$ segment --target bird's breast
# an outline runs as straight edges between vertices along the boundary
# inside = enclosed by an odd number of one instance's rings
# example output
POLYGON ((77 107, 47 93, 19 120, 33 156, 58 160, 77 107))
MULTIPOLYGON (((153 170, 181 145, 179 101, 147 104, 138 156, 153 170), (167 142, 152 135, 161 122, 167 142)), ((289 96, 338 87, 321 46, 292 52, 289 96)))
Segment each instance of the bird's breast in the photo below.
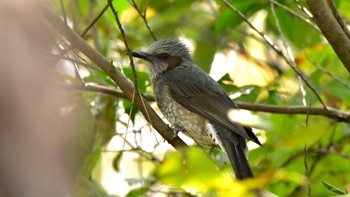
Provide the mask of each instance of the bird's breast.
POLYGON ((198 144, 202 145, 211 146, 216 145, 214 138, 211 133, 208 129, 207 125, 209 124, 207 119, 203 118, 200 116, 188 110, 175 101, 171 96, 168 90, 166 85, 157 84, 159 85, 157 87, 156 83, 154 87, 154 92, 157 104, 160 110, 170 123, 178 129, 180 130, 186 135, 195 140, 198 144))

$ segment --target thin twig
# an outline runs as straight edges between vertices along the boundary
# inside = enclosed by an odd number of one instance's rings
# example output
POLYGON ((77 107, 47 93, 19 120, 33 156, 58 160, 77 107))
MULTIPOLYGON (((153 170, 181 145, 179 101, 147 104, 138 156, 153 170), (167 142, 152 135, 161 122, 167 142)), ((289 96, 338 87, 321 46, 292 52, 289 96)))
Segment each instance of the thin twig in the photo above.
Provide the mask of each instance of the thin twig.
POLYGON ((152 37, 154 41, 157 41, 157 39, 153 31, 149 25, 149 24, 146 18, 147 8, 147 6, 145 9, 143 13, 141 11, 137 5, 134 0, 131 0, 131 5, 135 8, 139 15, 143 20, 146 26, 152 37))
POLYGON ((296 3, 298 8, 304 13, 307 17, 312 18, 313 16, 309 10, 304 6, 303 5, 299 0, 295 0, 296 3))
POLYGON ((132 55, 131 56, 131 52, 132 52, 130 48, 127 40, 126 37, 124 30, 119 18, 118 13, 115 9, 112 3, 112 0, 108 0, 108 4, 112 11, 114 16, 119 30, 122 36, 124 44, 127 50, 127 54, 129 58, 130 62, 130 65, 133 71, 134 83, 135 87, 135 91, 138 92, 138 89, 137 76, 135 67, 132 55))
POLYGON ((72 63, 73 65, 75 69, 74 68, 75 72, 75 73, 78 79, 81 84, 82 85, 86 84, 85 83, 82 77, 81 76, 77 63, 73 62, 72 63))
POLYGON ((101 71, 101 68, 99 67, 93 66, 89 63, 82 57, 80 53, 77 52, 72 46, 67 44, 65 39, 59 39, 60 41, 59 46, 60 44, 63 48, 62 50, 61 47, 57 46, 57 50, 59 50, 59 54, 56 55, 52 54, 50 55, 55 56, 56 56, 55 62, 56 62, 62 59, 66 59, 73 62, 74 64, 74 61, 77 65, 81 65, 86 67, 85 68, 90 72, 90 75, 94 76, 98 82, 98 83, 103 84, 105 85, 105 81, 98 77, 97 78, 95 72, 91 72, 91 70, 97 70, 101 71), (80 60, 82 61, 78 61, 78 59, 80 60))
POLYGON ((132 147, 131 149, 115 150, 102 150, 102 152, 111 153, 129 152, 133 152, 138 154, 142 157, 150 161, 157 163, 161 163, 161 160, 159 159, 153 154, 151 152, 147 152, 147 151, 142 149, 133 147, 130 142, 128 142, 130 147, 132 147))
MULTIPOLYGON (((92 34, 91 32, 93 42, 94 42, 96 50, 100 52, 102 51, 102 48, 100 42, 99 32, 97 27, 95 26, 94 28, 92 25, 91 30, 92 28, 92 34)), ((94 0, 90 0, 89 3, 89 17, 88 15, 89 20, 94 20, 94 9, 96 5, 95 6, 96 1, 94 0)))
POLYGON ((133 103, 134 103, 135 95, 139 98, 142 103, 142 106, 145 110, 147 117, 150 121, 150 124, 153 126, 152 120, 146 109, 146 108, 143 97, 141 95, 138 89, 137 75, 132 55, 131 54, 132 51, 131 50, 127 41, 125 33, 118 16, 118 14, 114 7, 112 3, 112 0, 108 0, 109 6, 111 9, 115 17, 117 24, 122 36, 125 46, 127 50, 127 54, 129 58, 130 62, 130 65, 132 69, 134 78, 134 83, 135 87, 133 91, 132 102, 133 103))
POLYGON ((283 9, 292 15, 297 17, 308 24, 309 25, 315 30, 319 32, 320 34, 321 32, 318 27, 307 18, 306 18, 303 16, 297 13, 293 10, 286 6, 274 0, 270 0, 270 2, 283 9))
MULTIPOLYGON (((273 3, 270 1, 271 10, 273 15, 275 19, 275 23, 277 27, 277 29, 281 37, 281 38, 283 45, 287 52, 287 56, 289 57, 289 62, 291 63, 292 67, 297 68, 295 61, 294 55, 293 55, 291 50, 286 41, 285 35, 284 34, 280 26, 279 20, 275 11, 275 7, 273 3)), ((298 80, 300 88, 302 95, 302 102, 305 107, 307 105, 306 100, 306 92, 301 78, 298 74, 298 80)))
POLYGON ((305 122, 307 128, 309 121, 309 110, 311 106, 311 102, 312 104, 311 99, 308 106, 308 111, 307 112, 305 122))
POLYGON ((77 1, 69 1, 70 3, 71 13, 72 29, 77 30, 78 28, 78 21, 77 12, 78 14, 76 3, 77 5, 77 1))
POLYGON ((293 66, 293 65, 286 56, 284 56, 283 52, 273 43, 272 39, 265 34, 260 31, 247 19, 245 15, 244 15, 238 10, 234 7, 228 2, 226 0, 222 0, 225 4, 229 8, 239 16, 240 16, 242 20, 246 22, 251 28, 261 36, 270 47, 274 50, 287 62, 297 75, 301 77, 301 78, 304 82, 310 89, 315 95, 323 106, 326 111, 328 107, 326 105, 323 101, 321 97, 313 86, 307 79, 304 75, 298 68, 298 67, 293 66))
POLYGON ((346 80, 342 80, 337 77, 324 68, 320 65, 313 61, 307 56, 306 57, 308 61, 319 69, 333 79, 345 87, 350 90, 350 84, 348 84, 344 82, 346 80))
POLYGON ((80 35, 82 37, 84 37, 86 34, 95 24, 101 17, 105 12, 108 9, 109 5, 108 3, 107 3, 100 12, 92 21, 88 26, 80 35))
POLYGON ((63 56, 59 54, 49 54, 52 56, 58 58, 58 60, 66 60, 76 64, 81 65, 88 68, 95 70, 100 70, 98 71, 102 70, 98 67, 91 65, 85 61, 85 62, 77 60, 77 59, 65 56, 63 56))
MULTIPOLYGON (((308 176, 309 178, 316 167, 320 162, 321 160, 325 158, 326 154, 318 153, 316 153, 314 161, 311 165, 311 166, 308 171, 308 176)), ((295 187, 293 191, 286 196, 299 196, 300 194, 299 192, 305 187, 302 185, 297 185, 299 186, 295 187)), ((310 191, 311 192, 310 184, 308 182, 308 195, 310 191)), ((305 150, 304 149, 302 153, 306 153, 311 150, 309 149, 305 150)))
MULTIPOLYGON (((127 54, 129 58, 130 62, 130 65, 132 69, 134 78, 134 83, 135 87, 133 91, 132 99, 131 100, 132 104, 134 104, 135 98, 135 93, 137 94, 139 93, 138 88, 138 83, 135 66, 134 65, 133 59, 131 55, 131 51, 128 44, 125 34, 124 30, 119 19, 119 18, 118 14, 113 5, 112 0, 108 0, 108 5, 112 11, 113 14, 119 30, 122 36, 124 44, 127 50, 127 54)), ((129 113, 129 117, 130 117, 133 109, 133 105, 131 105, 131 108, 129 113)), ((127 131, 128 129, 130 124, 130 118, 128 120, 127 127, 127 131)), ((126 139, 128 132, 125 132, 125 134, 124 138, 126 139)), ((125 146, 125 142, 124 140, 123 147, 125 146)), ((142 100, 143 100, 141 96, 139 95, 141 99, 142 100)), ((113 64, 112 62, 111 64, 113 64)))
POLYGON ((60 6, 61 8, 64 21, 65 24, 68 25, 66 13, 64 5, 63 0, 58 1, 60 2, 60 6))
POLYGON ((334 151, 328 149, 318 148, 315 148, 311 149, 312 151, 325 154, 331 154, 342 158, 348 160, 350 160, 350 156, 347 154, 345 154, 334 151))
POLYGON ((307 162, 307 146, 305 143, 304 150, 304 162, 305 172, 305 176, 307 179, 308 196, 309 197, 310 197, 311 193, 311 189, 310 180, 309 170, 307 162))

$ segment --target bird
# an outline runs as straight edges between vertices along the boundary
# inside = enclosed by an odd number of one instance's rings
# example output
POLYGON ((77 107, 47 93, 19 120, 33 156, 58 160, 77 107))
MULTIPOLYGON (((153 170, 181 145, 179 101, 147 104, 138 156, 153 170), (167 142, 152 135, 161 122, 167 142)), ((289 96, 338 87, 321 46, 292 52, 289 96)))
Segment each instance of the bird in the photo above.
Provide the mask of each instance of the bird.
POLYGON ((225 91, 218 83, 199 67, 195 64, 190 54, 190 50, 181 40, 171 38, 160 40, 155 42, 145 51, 132 51, 130 55, 145 61, 149 72, 156 102, 160 110, 167 120, 172 124, 176 131, 180 131, 191 138, 200 145, 205 146, 219 146, 227 155, 233 168, 236 179, 241 180, 254 177, 252 170, 248 162, 246 140, 250 140, 260 145, 261 144, 251 128, 232 122, 228 116, 229 109, 238 109, 237 104, 231 100, 225 91))

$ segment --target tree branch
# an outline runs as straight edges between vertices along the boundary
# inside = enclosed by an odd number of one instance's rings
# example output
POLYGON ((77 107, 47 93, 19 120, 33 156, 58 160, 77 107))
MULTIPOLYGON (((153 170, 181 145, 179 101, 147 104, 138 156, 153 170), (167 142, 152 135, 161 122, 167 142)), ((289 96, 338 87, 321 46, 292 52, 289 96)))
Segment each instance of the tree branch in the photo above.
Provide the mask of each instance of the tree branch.
POLYGON ((332 1, 326 0, 307 0, 310 10, 313 15, 314 20, 329 43, 345 67, 350 74, 350 38, 348 34, 349 30, 347 28, 344 24, 332 1))
POLYGON ((90 59, 98 66, 118 85, 125 95, 129 100, 134 100, 134 103, 137 105, 147 121, 153 126, 166 141, 170 143, 173 147, 178 148, 186 146, 186 144, 178 137, 174 137, 173 129, 163 122, 162 120, 156 113, 149 105, 148 103, 143 101, 144 99, 141 95, 141 97, 137 94, 135 95, 134 85, 120 72, 115 68, 111 62, 110 62, 94 49, 84 40, 69 27, 65 25, 61 19, 57 16, 49 8, 45 8, 45 16, 49 22, 56 31, 67 39, 71 44, 73 48, 76 48, 82 52, 86 56, 90 59))
MULTIPOLYGON (((283 107, 271 105, 261 104, 256 104, 240 102, 236 102, 238 106, 242 109, 259 112, 264 112, 282 114, 296 115, 298 114, 309 115, 320 116, 324 116, 337 121, 342 122, 346 122, 350 123, 350 112, 348 112, 329 107, 326 109, 319 107, 315 107, 293 106, 283 106, 283 107)), ((107 87, 98 85, 88 84, 85 87, 80 85, 64 85, 68 87, 66 88, 71 88, 79 90, 92 91, 98 92, 114 96, 120 98, 129 99, 122 91, 107 87)), ((154 101, 154 97, 151 95, 142 95, 148 101, 154 101)))
POLYGON ((285 106, 283 107, 270 105, 258 104, 244 103, 240 102, 236 102, 238 106, 242 109, 244 109, 252 111, 256 111, 273 113, 284 114, 301 114, 308 115, 325 116, 331 119, 333 119, 340 122, 346 122, 350 123, 350 112, 348 112, 336 109, 331 107, 327 107, 327 109, 318 107, 314 107, 294 106, 285 106))

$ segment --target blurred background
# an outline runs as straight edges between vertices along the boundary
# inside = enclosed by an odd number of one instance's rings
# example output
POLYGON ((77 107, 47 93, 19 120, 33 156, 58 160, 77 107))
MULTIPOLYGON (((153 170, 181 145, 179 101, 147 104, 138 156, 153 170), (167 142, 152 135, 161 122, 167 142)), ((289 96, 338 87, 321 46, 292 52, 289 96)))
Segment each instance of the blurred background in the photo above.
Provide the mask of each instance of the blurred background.
MULTIPOLYGON (((326 196, 347 194, 350 190, 350 129, 349 125, 350 89, 349 73, 314 22, 308 4, 303 0, 253 0, 249 1, 179 0, 115 0, 109 5, 110 1, 82 0, 50 0, 48 4, 38 0, 30 2, 22 0, 14 2, 0 2, 1 29, 0 78, 1 95, 0 154, 2 158, 0 172, 0 196, 230 196, 254 196, 253 189, 262 188, 277 196, 326 196), (243 182, 235 181, 227 157, 217 148, 210 155, 208 147, 199 147, 191 140, 180 133, 179 137, 192 148, 179 151, 165 140, 152 126, 134 103, 125 95, 115 79, 87 54, 49 18, 45 17, 48 8, 98 53, 111 62, 116 69, 133 82, 137 75, 137 86, 162 119, 167 123, 153 101, 151 83, 144 62, 137 60, 130 64, 127 50, 146 50, 154 41, 165 38, 179 38, 190 48, 196 64, 218 81, 243 110, 237 114, 233 113, 233 119, 245 125, 254 127, 254 131, 263 143, 262 148, 249 143, 249 161, 257 178, 243 182), (325 106, 332 108, 333 116, 325 110, 325 106)), ((350 17, 350 1, 338 0, 333 3, 347 27, 350 17)))

